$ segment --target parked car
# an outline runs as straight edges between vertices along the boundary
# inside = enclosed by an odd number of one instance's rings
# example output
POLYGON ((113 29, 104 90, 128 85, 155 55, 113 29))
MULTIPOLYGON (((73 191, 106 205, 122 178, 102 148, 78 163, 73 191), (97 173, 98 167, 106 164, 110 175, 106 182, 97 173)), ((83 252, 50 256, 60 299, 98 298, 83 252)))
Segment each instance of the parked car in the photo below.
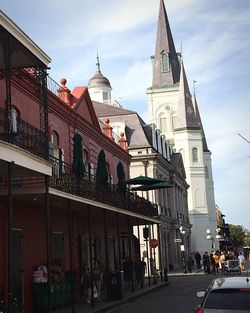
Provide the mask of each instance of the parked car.
POLYGON ((215 279, 212 282, 209 286, 206 291, 201 291, 197 292, 197 296, 202 298, 201 302, 198 306, 194 311, 196 313, 210 313, 214 312, 221 313, 231 313, 250 312, 250 282, 249 278, 241 276, 242 277, 236 276, 238 277, 223 277, 215 279))

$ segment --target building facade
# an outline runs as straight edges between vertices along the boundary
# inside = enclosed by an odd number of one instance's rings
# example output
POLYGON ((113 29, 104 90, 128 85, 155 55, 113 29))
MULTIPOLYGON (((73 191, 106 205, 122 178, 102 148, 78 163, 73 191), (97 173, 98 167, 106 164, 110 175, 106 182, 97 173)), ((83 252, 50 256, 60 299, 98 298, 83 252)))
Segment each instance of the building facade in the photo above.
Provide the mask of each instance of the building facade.
MULTIPOLYGON (((209 229, 211 233, 215 233, 217 226, 213 179, 211 161, 211 153, 208 148, 200 116, 196 97, 192 100, 181 54, 177 53, 175 47, 165 7, 163 0, 160 0, 157 34, 155 50, 155 54, 152 58, 153 76, 152 86, 147 89, 149 116, 150 122, 155 124, 158 129, 163 133, 174 151, 181 153, 183 159, 187 180, 190 187, 188 191, 188 203, 190 223, 193 225, 191 239, 192 252, 198 251, 202 252, 211 250, 211 246, 208 240, 206 240, 206 231, 209 229)), ((215 241, 215 248, 218 248, 218 241, 215 241)))
MULTIPOLYGON (((166 268, 167 270, 178 269, 183 269, 183 259, 187 260, 190 255, 191 225, 189 221, 187 201, 187 194, 188 186, 185 180, 186 177, 181 155, 178 153, 173 153, 170 148, 163 135, 153 125, 149 125, 144 122, 136 112, 103 104, 94 101, 93 104, 97 115, 100 120, 114 129, 118 130, 121 137, 126 139, 128 151, 132 157, 130 168, 130 178, 139 177, 140 175, 158 179, 168 183, 167 188, 140 191, 136 188, 138 194, 156 204, 157 204, 160 222, 159 233, 155 227, 146 225, 149 229, 149 237, 141 245, 141 254, 144 255, 145 260, 150 266, 149 270, 152 271, 154 263, 157 269, 166 268), (150 248, 149 241, 153 238, 159 239, 160 245, 156 248, 150 248)), ((140 232, 142 237, 144 227, 140 227, 140 232)), ((138 237, 138 231, 136 228, 133 233, 138 237)))
MULTIPOLYGON (((133 227, 142 225, 159 223, 157 207, 148 201, 130 192, 123 193, 119 186, 123 180, 129 179, 129 167, 131 159, 123 142, 118 144, 103 133, 93 107, 87 87, 77 87, 71 92, 66 85, 66 79, 62 79, 60 86, 48 77, 47 68, 50 58, 15 24, 0 10, 0 226, 0 300, 6 304, 8 312, 48 312, 65 306, 72 306, 72 313, 76 303, 83 300, 80 286, 85 264, 92 271, 94 264, 98 263, 102 271, 104 281, 102 293, 103 300, 111 299, 110 286, 111 272, 115 270, 121 275, 125 255, 133 262, 138 255, 141 238, 133 238, 133 227)), ((91 280, 91 301, 93 305, 93 280, 91 280)), ((134 291, 134 280, 132 279, 130 292, 134 291)))

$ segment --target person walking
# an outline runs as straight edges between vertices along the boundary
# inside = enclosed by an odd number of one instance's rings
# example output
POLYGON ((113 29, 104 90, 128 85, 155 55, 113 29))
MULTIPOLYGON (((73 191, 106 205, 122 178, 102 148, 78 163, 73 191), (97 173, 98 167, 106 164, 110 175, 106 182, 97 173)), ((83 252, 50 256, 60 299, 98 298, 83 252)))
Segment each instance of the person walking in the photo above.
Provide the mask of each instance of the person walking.
POLYGON ((83 289, 84 297, 86 301, 86 303, 91 304, 91 273, 89 267, 87 265, 84 267, 83 274, 81 280, 81 285, 83 289))
POLYGON ((100 270, 98 262, 96 261, 94 264, 92 271, 92 276, 94 287, 95 289, 96 287, 97 295, 97 300, 100 301, 101 301, 101 292, 103 283, 103 279, 102 274, 100 270))
POLYGON ((241 252, 240 252, 238 257, 239 263, 241 270, 242 271, 246 270, 245 269, 245 258, 243 253, 241 252))
POLYGON ((197 268, 199 271, 201 268, 201 256, 199 252, 197 251, 195 255, 195 259, 197 268))
POLYGON ((225 263, 226 258, 224 252, 221 252, 220 256, 219 257, 219 264, 221 269, 222 275, 224 273, 225 263))
POLYGON ((210 262, 208 252, 206 251, 203 255, 202 260, 204 271, 206 274, 210 274, 210 262))

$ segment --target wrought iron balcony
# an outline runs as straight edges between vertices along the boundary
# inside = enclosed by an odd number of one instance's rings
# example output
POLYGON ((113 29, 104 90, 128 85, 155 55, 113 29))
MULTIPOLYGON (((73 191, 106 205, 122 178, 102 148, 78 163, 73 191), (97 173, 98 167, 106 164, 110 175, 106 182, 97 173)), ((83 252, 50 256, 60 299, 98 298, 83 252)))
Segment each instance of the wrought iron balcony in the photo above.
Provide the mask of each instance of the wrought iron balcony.
POLYGON ((9 119, 8 121, 7 111, 1 108, 0 109, 0 140, 4 141, 19 147, 45 159, 47 158, 48 148, 46 148, 45 137, 44 132, 17 117, 10 122, 10 127, 8 127, 9 119))
POLYGON ((154 217, 158 216, 157 206, 153 204, 149 201, 136 195, 128 190, 121 192, 118 189, 117 185, 109 185, 108 189, 104 190, 99 186, 99 189, 96 185, 95 177, 90 175, 87 171, 83 177, 77 177, 72 173, 71 166, 64 162, 60 162, 57 158, 50 157, 50 161, 52 165, 52 176, 50 179, 50 187, 72 194, 92 200, 107 204, 108 205, 116 207, 136 213, 144 215, 148 217, 154 217))

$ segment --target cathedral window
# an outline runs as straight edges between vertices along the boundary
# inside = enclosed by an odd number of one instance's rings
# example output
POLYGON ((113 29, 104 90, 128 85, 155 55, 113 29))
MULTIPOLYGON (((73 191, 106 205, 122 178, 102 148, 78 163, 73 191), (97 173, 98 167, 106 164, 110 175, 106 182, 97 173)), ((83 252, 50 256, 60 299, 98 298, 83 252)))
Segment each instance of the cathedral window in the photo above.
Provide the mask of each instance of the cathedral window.
POLYGON ((170 68, 169 59, 169 55, 170 54, 166 53, 163 52, 161 57, 162 59, 162 72, 169 72, 170 68))
POLYGON ((208 168, 209 167, 205 166, 205 177, 208 178, 209 178, 208 168))
POLYGON ((178 117, 174 116, 172 118, 172 129, 175 130, 176 126, 176 122, 177 118, 178 117))
POLYGON ((184 163, 184 149, 180 149, 179 152, 182 156, 183 161, 184 163))
POLYGON ((167 130, 167 121, 166 117, 160 117, 160 128, 162 132, 168 131, 167 130))
POLYGON ((198 149, 197 148, 193 148, 192 151, 192 155, 193 163, 197 163, 198 161, 198 149))

